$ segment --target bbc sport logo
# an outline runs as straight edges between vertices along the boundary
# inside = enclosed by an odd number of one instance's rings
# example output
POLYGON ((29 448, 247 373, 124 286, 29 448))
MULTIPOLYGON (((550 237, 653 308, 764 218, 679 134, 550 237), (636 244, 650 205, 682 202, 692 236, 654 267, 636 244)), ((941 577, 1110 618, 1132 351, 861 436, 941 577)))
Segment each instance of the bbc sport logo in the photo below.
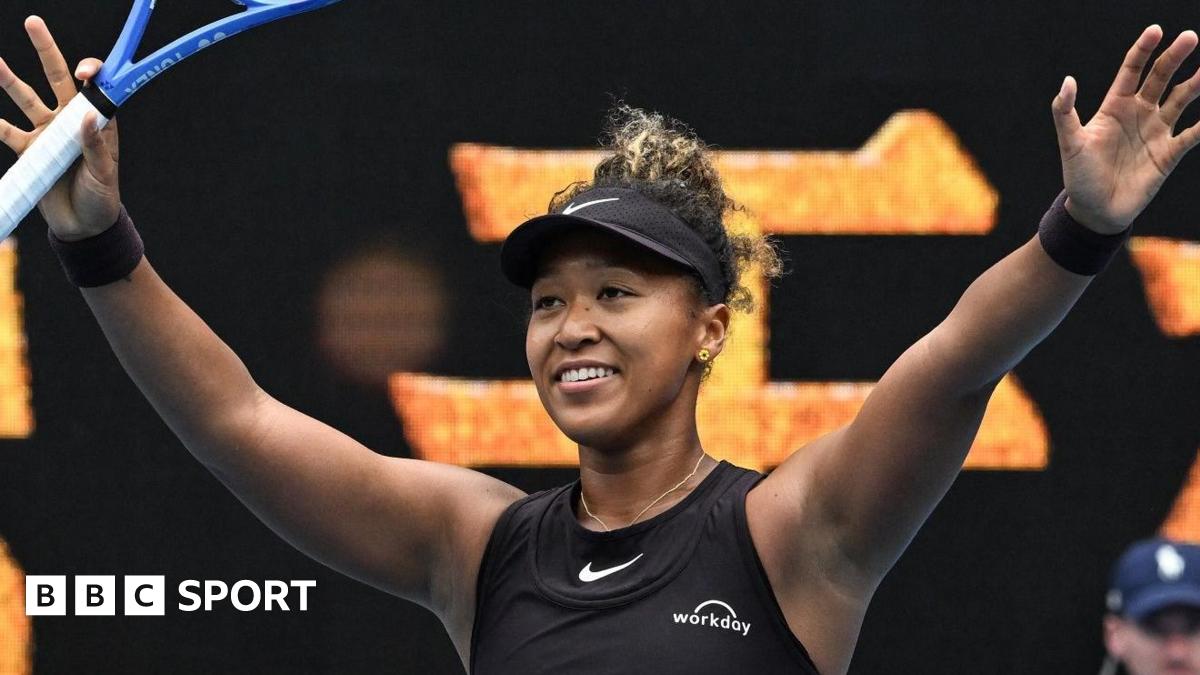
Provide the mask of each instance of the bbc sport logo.
MULTIPOLYGON (((265 611, 308 611, 308 591, 316 586, 316 580, 266 580, 260 585, 257 581, 241 580, 230 585, 223 581, 189 579, 179 583, 176 588, 180 600, 174 605, 182 612, 211 611, 226 600, 235 609, 242 612, 265 611), (291 597, 294 590, 298 597, 291 597)), ((78 575, 73 577, 73 612, 75 616, 115 616, 117 611, 116 575, 78 575)), ((124 575, 123 580, 123 614, 127 616, 165 616, 167 603, 165 577, 153 575, 124 575)), ((66 575, 26 575, 25 580, 25 612, 27 616, 66 616, 68 607, 66 575)))

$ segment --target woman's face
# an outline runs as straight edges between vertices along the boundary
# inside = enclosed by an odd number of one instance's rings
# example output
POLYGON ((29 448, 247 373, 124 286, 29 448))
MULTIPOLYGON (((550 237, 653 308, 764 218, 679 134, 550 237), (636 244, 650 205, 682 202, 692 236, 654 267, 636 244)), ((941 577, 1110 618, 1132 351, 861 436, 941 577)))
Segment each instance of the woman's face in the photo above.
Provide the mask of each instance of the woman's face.
POLYGON ((527 361, 541 401, 559 428, 576 443, 591 447, 626 447, 648 426, 673 414, 694 416, 694 391, 701 371, 694 357, 700 347, 708 347, 715 357, 720 347, 711 339, 715 331, 724 337, 724 325, 711 326, 714 314, 729 319, 725 306, 707 307, 700 301, 694 281, 683 268, 621 237, 601 230, 588 228, 569 231, 553 239, 540 254, 538 276, 531 290, 532 313, 527 331, 527 361), (614 369, 613 375, 591 381, 562 382, 563 369, 574 361, 591 361, 596 368, 614 369))

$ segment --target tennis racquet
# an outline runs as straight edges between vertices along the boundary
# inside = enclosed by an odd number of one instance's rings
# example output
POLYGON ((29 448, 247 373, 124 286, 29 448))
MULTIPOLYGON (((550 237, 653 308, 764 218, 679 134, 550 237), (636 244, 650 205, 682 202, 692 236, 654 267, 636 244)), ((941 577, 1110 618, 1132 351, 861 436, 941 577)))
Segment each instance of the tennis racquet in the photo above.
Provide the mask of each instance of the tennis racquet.
POLYGON ((134 0, 134 4, 122 31, 110 54, 92 81, 63 108, 0 180, 0 241, 9 235, 82 153, 81 125, 88 111, 97 111, 97 125, 102 128, 127 99, 166 70, 199 51, 236 34, 278 19, 317 9, 338 0, 232 0, 237 4, 245 6, 244 10, 196 29, 137 62, 132 61, 155 7, 156 0, 134 0))

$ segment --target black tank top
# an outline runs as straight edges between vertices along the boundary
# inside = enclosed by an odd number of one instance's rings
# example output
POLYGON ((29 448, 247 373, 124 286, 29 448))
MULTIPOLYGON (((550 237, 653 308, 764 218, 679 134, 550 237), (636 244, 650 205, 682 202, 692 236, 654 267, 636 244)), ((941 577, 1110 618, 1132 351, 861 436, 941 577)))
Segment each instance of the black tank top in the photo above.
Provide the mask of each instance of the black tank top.
POLYGON ((471 672, 479 675, 542 673, 641 673, 693 675, 712 673, 818 673, 803 646, 790 632, 751 541, 745 513, 745 495, 764 475, 722 462, 686 498, 655 518, 612 532, 591 532, 577 523, 572 507, 580 491, 579 481, 563 487, 534 494, 511 505, 498 520, 485 551, 478 578, 476 611, 471 644, 471 672))

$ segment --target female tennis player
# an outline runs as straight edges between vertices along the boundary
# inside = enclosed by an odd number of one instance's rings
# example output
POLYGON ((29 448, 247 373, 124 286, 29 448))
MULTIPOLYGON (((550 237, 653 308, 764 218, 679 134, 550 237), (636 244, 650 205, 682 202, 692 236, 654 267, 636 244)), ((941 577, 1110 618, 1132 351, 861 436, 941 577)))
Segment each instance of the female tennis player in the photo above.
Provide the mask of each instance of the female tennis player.
MULTIPOLYGON (((549 213, 516 227, 501 251, 503 273, 531 291, 526 351, 533 382, 550 417, 579 447, 580 479, 566 487, 532 495, 466 468, 382 456, 269 396, 257 385, 238 358, 157 276, 118 197, 116 124, 98 134, 84 121, 85 157, 40 204, 53 245, 126 370, 188 449, 274 531, 313 558, 364 582, 426 606, 442 620, 468 670, 477 673, 586 673, 847 672, 869 598, 958 474, 996 383, 1057 325, 1128 235, 1129 225, 1200 136, 1195 126, 1174 134, 1181 111, 1200 93, 1200 74, 1175 87, 1160 104, 1171 77, 1198 42, 1192 31, 1181 33, 1140 80, 1163 31, 1151 25, 1130 49, 1098 113, 1083 127, 1074 109, 1076 83, 1068 76, 1052 103, 1066 187, 1030 240, 974 280, 947 318, 897 358, 849 425, 802 447, 767 477, 712 459, 699 442, 695 416, 700 380, 725 346, 731 311, 751 306, 738 272, 752 260, 777 275, 780 263, 769 240, 728 235, 722 220, 732 207, 704 145, 688 129, 654 114, 622 108, 614 113, 608 157, 589 180, 554 196, 549 213)), ((18 154, 55 113, 2 64, 0 83, 34 125, 32 133, 0 124, 0 137, 18 154)), ((26 24, 60 107, 76 92, 67 67, 44 24, 33 17, 26 24)), ((82 81, 95 75, 99 62, 91 58, 74 71, 82 81)))

